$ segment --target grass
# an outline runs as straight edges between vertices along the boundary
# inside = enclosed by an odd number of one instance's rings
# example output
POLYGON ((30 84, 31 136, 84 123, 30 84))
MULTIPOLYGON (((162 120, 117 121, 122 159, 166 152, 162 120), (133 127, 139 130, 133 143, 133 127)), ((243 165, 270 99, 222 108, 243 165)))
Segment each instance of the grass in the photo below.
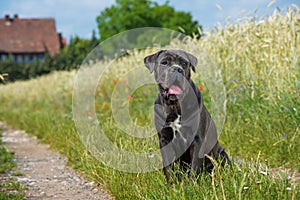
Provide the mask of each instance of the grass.
POLYGON ((0 153, 1 151, 0 158, 0 173, 3 173, 7 171, 8 170, 13 169, 11 168, 15 167, 15 163, 12 161, 13 157, 13 154, 7 150, 8 149, 4 147, 3 144, 0 144, 0 153))
MULTIPOLYGON (((24 185, 23 185, 19 183, 13 178, 6 178, 7 175, 5 175, 6 172, 13 169, 16 165, 16 164, 13 160, 13 153, 8 150, 4 145, 2 142, 1 137, 1 133, 0 136, 0 176, 1 180, 0 185, 0 198, 1 200, 16 199, 24 199, 25 195, 23 191, 25 189, 24 185)), ((19 176, 22 174, 18 173, 14 173, 11 175, 15 176, 19 176)))
MULTIPOLYGON (((108 188, 117 199, 300 199, 299 181, 293 184, 288 174, 283 172, 275 177, 271 173, 272 169, 287 168, 296 172, 300 172, 300 158, 299 154, 300 136, 300 103, 300 71, 299 67, 300 43, 300 36, 299 9, 294 7, 285 14, 275 13, 264 22, 248 19, 243 19, 243 24, 232 23, 211 32, 205 37, 200 40, 187 39, 185 42, 175 41, 168 47, 186 50, 196 55, 200 52, 205 52, 217 66, 225 86, 226 112, 226 119, 220 139, 221 144, 225 146, 231 157, 246 160, 245 164, 240 165, 234 164, 232 172, 227 169, 216 168, 213 174, 202 174, 194 184, 184 173, 181 180, 176 180, 173 187, 166 186, 165 178, 160 170, 146 173, 128 173, 116 170, 106 166, 87 151, 82 143, 74 125, 72 110, 72 96, 75 71, 69 72, 56 72, 49 75, 28 81, 23 81, 0 86, 0 119, 16 127, 38 136, 43 141, 50 144, 52 148, 66 155, 74 168, 84 173, 86 177, 92 179, 108 188), (248 165, 246 161, 250 161, 253 165, 248 165)), ((114 120, 111 109, 112 92, 119 82, 126 87, 127 82, 121 79, 133 66, 142 65, 143 57, 155 51, 151 49, 147 49, 143 51, 133 51, 129 57, 124 57, 114 62, 113 73, 106 72, 98 83, 95 99, 95 105, 97 117, 107 137, 118 147, 135 152, 150 152, 159 148, 156 136, 144 140, 130 137, 122 131, 114 120)), ((128 97, 121 99, 120 105, 126 106, 128 102, 130 116, 136 124, 142 125, 151 124, 152 116, 148 114, 156 95, 156 87, 150 84, 140 88, 128 97)), ((193 75, 193 79, 203 86, 203 94, 206 102, 211 110, 209 97, 210 91, 200 75, 204 73, 209 73, 209 62, 199 59, 200 71, 193 75)), ((92 119, 91 112, 88 108, 84 114, 87 120, 92 119)), ((86 96, 92 95, 92 91, 84 91, 86 96)), ((153 136, 152 129, 145 133, 153 136)))

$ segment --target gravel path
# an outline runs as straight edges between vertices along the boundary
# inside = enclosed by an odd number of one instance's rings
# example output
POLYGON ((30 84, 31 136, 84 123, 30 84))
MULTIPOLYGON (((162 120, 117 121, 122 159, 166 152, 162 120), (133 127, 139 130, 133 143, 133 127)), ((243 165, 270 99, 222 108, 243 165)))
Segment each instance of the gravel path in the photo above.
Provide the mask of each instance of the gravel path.
POLYGON ((29 136, 26 132, 14 129, 0 122, 0 127, 3 131, 2 135, 2 139, 10 150, 15 153, 15 161, 18 166, 16 171, 26 174, 26 176, 20 177, 16 177, 21 184, 25 185, 29 189, 25 191, 26 199, 68 199, 72 200, 79 199, 105 199, 103 200, 113 199, 113 197, 104 189, 95 185, 94 182, 84 180, 84 178, 66 165, 66 158, 62 155, 51 150, 49 150, 49 146, 44 144, 39 143, 37 138, 29 136))

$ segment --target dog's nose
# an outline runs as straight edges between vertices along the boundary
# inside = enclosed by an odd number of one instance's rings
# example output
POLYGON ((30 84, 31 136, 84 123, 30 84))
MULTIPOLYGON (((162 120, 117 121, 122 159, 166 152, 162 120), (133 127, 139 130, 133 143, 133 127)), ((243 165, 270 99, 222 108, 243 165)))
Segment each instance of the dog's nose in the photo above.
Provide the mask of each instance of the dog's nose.
POLYGON ((178 72, 182 74, 184 73, 182 72, 184 72, 182 68, 177 66, 174 66, 172 69, 173 72, 177 71, 178 72))

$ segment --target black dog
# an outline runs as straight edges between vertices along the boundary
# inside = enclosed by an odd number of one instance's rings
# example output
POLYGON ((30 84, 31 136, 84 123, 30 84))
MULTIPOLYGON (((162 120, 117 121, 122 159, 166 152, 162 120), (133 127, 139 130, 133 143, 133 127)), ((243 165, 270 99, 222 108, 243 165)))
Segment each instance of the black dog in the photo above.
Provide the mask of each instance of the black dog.
POLYGON ((191 79, 191 68, 195 73, 195 68, 197 64, 197 58, 189 53, 179 50, 162 50, 152 55, 145 57, 144 61, 145 65, 151 73, 154 72, 155 78, 159 89, 159 93, 155 103, 155 125, 158 133, 161 152, 163 160, 163 170, 167 180, 170 180, 169 168, 174 166, 174 161, 180 162, 180 166, 190 166, 196 175, 205 170, 210 172, 214 167, 212 162, 205 154, 215 159, 221 159, 222 166, 226 163, 230 164, 229 158, 223 147, 218 144, 217 133, 215 125, 209 113, 203 104, 202 96, 198 88, 191 79))

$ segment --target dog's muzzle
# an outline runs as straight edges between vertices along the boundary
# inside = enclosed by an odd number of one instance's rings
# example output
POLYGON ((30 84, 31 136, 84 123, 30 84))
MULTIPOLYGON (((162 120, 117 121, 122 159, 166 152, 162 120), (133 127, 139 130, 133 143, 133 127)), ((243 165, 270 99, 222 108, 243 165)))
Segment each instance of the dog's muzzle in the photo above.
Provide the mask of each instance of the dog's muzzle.
POLYGON ((174 67, 170 67, 166 73, 166 78, 163 85, 161 85, 162 90, 162 94, 165 98, 170 100, 173 101, 178 100, 178 96, 183 95, 184 87, 184 82, 185 77, 184 75, 184 71, 181 67, 177 66, 172 66, 174 67))
POLYGON ((184 77, 184 71, 181 67, 177 66, 172 66, 174 67, 170 68, 170 70, 173 74, 174 72, 177 73, 178 71, 178 73, 183 75, 184 77))

